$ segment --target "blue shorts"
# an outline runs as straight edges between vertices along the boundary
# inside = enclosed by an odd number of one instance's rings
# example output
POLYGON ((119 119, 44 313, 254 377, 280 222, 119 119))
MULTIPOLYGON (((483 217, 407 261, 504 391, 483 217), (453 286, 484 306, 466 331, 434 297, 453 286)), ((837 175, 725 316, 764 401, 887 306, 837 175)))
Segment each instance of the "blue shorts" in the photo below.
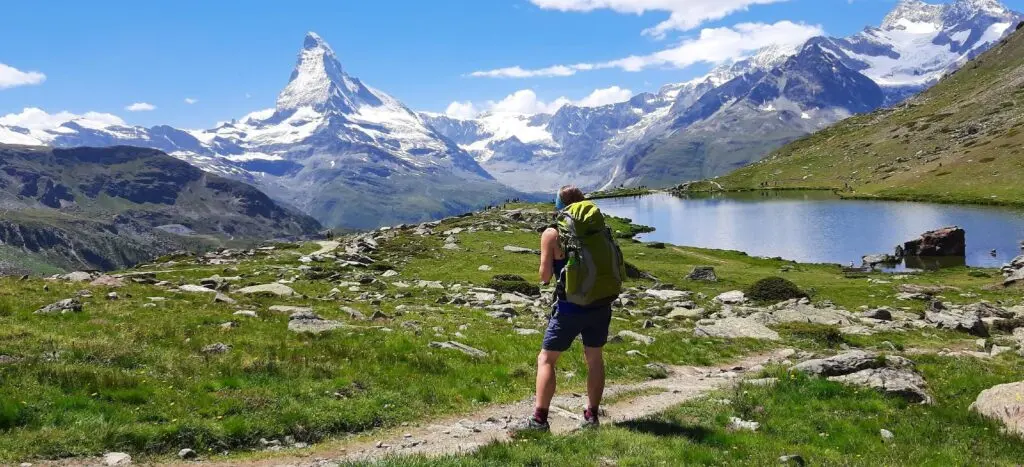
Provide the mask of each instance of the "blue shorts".
POLYGON ((562 352, 568 350, 577 336, 581 336, 584 347, 598 348, 602 347, 607 343, 612 312, 611 303, 589 308, 581 308, 570 305, 562 307, 573 309, 571 312, 559 312, 558 308, 563 302, 559 302, 554 305, 554 312, 549 320, 543 343, 543 350, 562 352))

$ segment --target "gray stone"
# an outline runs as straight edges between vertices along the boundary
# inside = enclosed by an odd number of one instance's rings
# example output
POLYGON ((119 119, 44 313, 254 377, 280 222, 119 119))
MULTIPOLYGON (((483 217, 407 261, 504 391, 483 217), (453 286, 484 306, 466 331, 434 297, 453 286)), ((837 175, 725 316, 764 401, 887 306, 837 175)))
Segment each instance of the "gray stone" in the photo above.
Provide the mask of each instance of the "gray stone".
POLYGON ((347 314, 351 319, 360 320, 365 320, 366 316, 359 311, 353 308, 345 306, 341 306, 341 311, 347 314))
POLYGON ((806 462, 802 456, 798 455, 783 455, 778 458, 779 464, 791 465, 793 466, 802 467, 806 465, 806 462))
POLYGON ((198 454, 194 450, 187 448, 178 451, 178 458, 185 460, 191 460, 197 458, 198 454))
POLYGON ((828 377, 832 381, 876 389, 888 394, 902 397, 910 402, 928 404, 932 403, 932 398, 925 390, 925 380, 912 370, 896 368, 872 368, 845 375, 828 377))
POLYGON ((775 386, 779 382, 778 378, 771 377, 767 378, 752 379, 748 380, 747 379, 746 383, 754 386, 763 387, 768 387, 775 386))
POLYGON ((301 317, 303 318, 290 319, 288 325, 288 330, 292 332, 299 333, 319 334, 346 327, 345 323, 337 321, 309 318, 310 317, 301 317))
POLYGON ((492 269, 492 267, 488 265, 482 265, 478 267, 478 271, 484 271, 484 272, 493 270, 492 269))
POLYGON ((533 250, 533 249, 515 246, 507 245, 502 249, 507 252, 519 254, 540 254, 539 250, 533 250))
POLYGON ((1003 286, 1010 286, 1020 282, 1024 282, 1024 268, 1022 268, 1014 271, 1008 276, 1004 280, 1003 286))
POLYGON ((106 299, 111 301, 120 299, 119 298, 119 295, 115 292, 110 292, 106 295, 106 299))
POLYGON ((979 394, 974 403, 970 406, 970 410, 974 411, 986 417, 994 419, 1002 423, 1011 434, 1024 435, 1024 381, 1011 383, 1001 384, 985 390, 979 394))
POLYGON ((182 292, 193 293, 209 293, 216 294, 217 292, 216 290, 205 287, 199 285, 189 284, 179 286, 178 290, 182 292))
POLYGON ((936 325, 938 328, 956 331, 966 332, 979 337, 988 337, 990 333, 979 315, 971 313, 959 314, 955 314, 951 312, 933 311, 926 311, 925 316, 925 321, 936 325))
POLYGON ((699 319, 703 317, 706 312, 703 308, 690 309, 688 308, 675 308, 667 314, 665 318, 672 319, 699 319))
POLYGON ((714 282, 718 281, 717 275, 714 268, 710 266, 697 266, 687 275, 687 279, 695 281, 714 282))
POLYGON ((117 452, 106 453, 103 457, 103 465, 108 467, 117 466, 126 466, 132 464, 132 459, 130 455, 125 453, 117 452))
POLYGON ((34 314, 58 314, 77 313, 82 311, 82 302, 77 298, 69 298, 45 306, 35 311, 34 314))
POLYGON ((664 301, 668 301, 685 299, 692 295, 692 293, 687 291, 667 290, 650 289, 645 291, 645 294, 650 297, 664 301))
POLYGON ((223 354, 229 352, 232 346, 222 343, 214 343, 216 344, 211 344, 204 347, 201 352, 205 354, 223 354))
POLYGON ((267 294, 282 297, 288 297, 296 295, 296 292, 290 287, 283 284, 275 283, 270 284, 254 285, 237 290, 237 293, 245 295, 260 294, 267 294))
POLYGON ((767 340, 779 340, 780 337, 778 333, 753 320, 745 318, 726 318, 717 320, 710 324, 699 324, 694 330, 694 336, 699 337, 724 338, 728 339, 737 338, 747 338, 767 340))
POLYGON ((877 354, 856 350, 826 358, 808 360, 795 365, 792 369, 813 375, 820 376, 833 376, 844 375, 867 369, 878 368, 885 366, 887 361, 881 360, 877 354))
POLYGON ((61 276, 62 279, 71 282, 84 282, 93 280, 93 275, 90 273, 82 271, 76 271, 74 272, 68 273, 61 276))
POLYGON ((447 341, 445 342, 430 342, 428 347, 435 348, 457 350, 467 355, 478 358, 487 356, 487 353, 483 351, 455 341, 447 341))
POLYGON ((381 276, 384 277, 394 277, 399 275, 398 271, 388 269, 390 270, 385 271, 381 276))
POLYGON ((235 304, 236 300, 222 293, 217 292, 214 298, 214 302, 218 303, 235 304))
POLYGON ((517 329, 513 329, 513 332, 519 335, 524 335, 524 336, 541 334, 539 330, 533 329, 519 328, 515 328, 517 329))
POLYGON ((892 315, 890 310, 886 307, 882 307, 873 309, 860 313, 860 317, 881 320, 888 321, 892 320, 892 315))
POLYGON ((233 313, 234 316, 237 316, 253 318, 258 318, 258 314, 254 311, 248 310, 241 310, 233 313))
POLYGON ((741 291, 735 290, 720 294, 714 298, 715 301, 724 304, 742 304, 745 300, 745 294, 741 291))
POLYGON ((760 425, 758 422, 744 420, 737 417, 730 417, 729 423, 726 428, 731 431, 757 431, 760 425))
POLYGON ((886 429, 880 429, 880 435, 884 442, 892 441, 894 438, 894 434, 890 431, 886 429))
POLYGON ((307 312, 312 313, 312 308, 310 307, 297 306, 281 305, 274 305, 267 308, 272 312, 286 314, 290 314, 302 312, 307 312))
POLYGON ((621 330, 617 335, 622 338, 627 339, 647 345, 649 345, 655 342, 655 337, 648 336, 628 330, 621 330))

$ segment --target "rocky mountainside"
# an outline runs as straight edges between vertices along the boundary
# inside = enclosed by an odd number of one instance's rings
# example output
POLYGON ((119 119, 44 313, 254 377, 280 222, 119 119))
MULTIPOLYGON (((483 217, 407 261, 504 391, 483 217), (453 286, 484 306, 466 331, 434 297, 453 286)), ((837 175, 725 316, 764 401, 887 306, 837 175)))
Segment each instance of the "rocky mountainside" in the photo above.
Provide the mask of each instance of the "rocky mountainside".
POLYGON ((1020 180, 1024 173, 1020 154, 1024 139, 1021 130, 1024 120, 1019 109, 1024 103, 1024 34, 1016 32, 933 87, 897 106, 848 119, 825 130, 781 148, 762 161, 717 180, 724 188, 753 188, 759 186, 829 188, 846 190, 850 195, 935 201, 1024 204, 1024 193, 1020 189, 1020 180))
POLYGON ((616 185, 662 185, 723 174, 754 161, 787 142, 820 129, 846 117, 896 103, 934 84, 938 79, 994 44, 1023 18, 1020 14, 1009 10, 995 0, 957 0, 949 4, 931 5, 918 0, 902 0, 880 25, 845 38, 817 37, 798 47, 767 47, 747 59, 718 67, 705 76, 689 82, 666 85, 657 95, 641 94, 626 103, 593 108, 565 106, 554 115, 517 115, 498 118, 489 114, 468 121, 433 115, 426 121, 474 155, 498 180, 523 189, 539 185, 549 190, 571 174, 574 181, 592 188, 616 185))
POLYGON ((315 220, 291 208, 283 207, 252 186, 208 173, 156 150, 128 147, 54 149, 35 147, 0 145, 0 264, 0 271, 12 272, 15 263, 24 268, 26 264, 50 265, 60 268, 87 268, 110 269, 128 266, 166 252, 203 245, 215 246, 231 240, 252 241, 285 236, 297 236, 316 232, 320 226, 315 220))
POLYGON ((495 181, 468 153, 424 123, 420 117, 391 96, 370 87, 345 72, 330 46, 314 33, 307 34, 294 69, 274 108, 256 112, 209 130, 186 131, 164 126, 149 128, 104 125, 86 121, 70 121, 55 129, 39 130, 0 126, 0 141, 21 144, 42 144, 56 147, 130 145, 156 148, 211 172, 252 183, 276 199, 300 208, 327 225, 361 228, 433 218, 476 208, 516 194, 495 181))

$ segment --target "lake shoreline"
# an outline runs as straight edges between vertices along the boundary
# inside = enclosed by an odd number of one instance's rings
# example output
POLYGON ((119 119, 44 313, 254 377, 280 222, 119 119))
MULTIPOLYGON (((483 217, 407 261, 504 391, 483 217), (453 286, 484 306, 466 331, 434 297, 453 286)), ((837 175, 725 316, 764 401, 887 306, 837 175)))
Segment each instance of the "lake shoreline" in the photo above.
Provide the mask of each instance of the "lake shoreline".
MULTIPOLYGON (((1024 208, 1024 200, 1013 200, 976 197, 959 197, 931 193, 925 194, 881 194, 846 192, 834 187, 811 187, 787 186, 785 187, 751 187, 718 189, 712 188, 702 188, 683 190, 674 189, 660 190, 677 196, 690 193, 730 193, 806 191, 831 192, 840 198, 846 200, 867 200, 890 201, 921 202, 940 204, 966 206, 995 206, 1017 208, 1024 208)), ((652 193, 658 191, 652 189, 652 193)))

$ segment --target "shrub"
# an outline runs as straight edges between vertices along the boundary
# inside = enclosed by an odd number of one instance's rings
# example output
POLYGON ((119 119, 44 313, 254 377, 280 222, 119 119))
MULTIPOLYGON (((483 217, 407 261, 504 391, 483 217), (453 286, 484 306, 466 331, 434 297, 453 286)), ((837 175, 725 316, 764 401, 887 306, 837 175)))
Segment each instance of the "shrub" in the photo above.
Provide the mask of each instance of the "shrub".
POLYGON ((978 270, 973 270, 968 272, 968 275, 972 277, 979 278, 992 278, 991 274, 984 271, 978 270))
POLYGON ((521 276, 512 274, 497 274, 492 277, 493 282, 494 281, 521 282, 527 282, 526 279, 521 276))
POLYGON ((514 293, 520 293, 529 296, 540 296, 540 291, 539 286, 522 281, 496 280, 492 280, 486 286, 499 292, 514 293))
POLYGON ((778 330, 783 337, 790 339, 801 341, 808 341, 819 346, 830 348, 837 348, 842 344, 847 343, 845 338, 836 326, 831 326, 808 323, 787 323, 780 326, 778 330))
POLYGON ((747 297, 757 302, 766 303, 776 303, 792 299, 807 297, 807 294, 801 290, 792 282, 786 279, 779 277, 767 277, 756 282, 746 290, 747 297))

